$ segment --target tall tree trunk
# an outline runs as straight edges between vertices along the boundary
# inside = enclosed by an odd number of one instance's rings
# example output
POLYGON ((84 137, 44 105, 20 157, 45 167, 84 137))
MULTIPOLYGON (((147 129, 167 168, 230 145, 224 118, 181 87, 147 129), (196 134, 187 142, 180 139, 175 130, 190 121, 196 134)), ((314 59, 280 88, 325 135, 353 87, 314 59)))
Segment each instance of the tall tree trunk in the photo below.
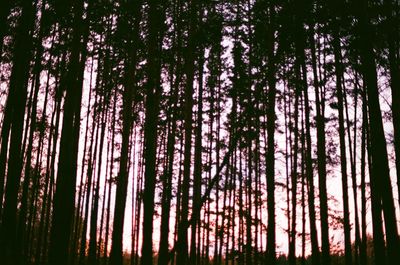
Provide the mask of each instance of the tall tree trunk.
POLYGON ((398 53, 398 46, 396 50, 396 44, 398 45, 398 35, 396 32, 398 29, 398 24, 396 17, 393 13, 395 9, 396 5, 398 5, 398 1, 388 0, 382 1, 386 7, 386 26, 385 31, 388 47, 389 70, 390 72, 390 83, 392 98, 392 116, 394 131, 394 146, 396 159, 395 161, 396 165, 397 183, 398 193, 399 207, 400 205, 400 71, 398 53))
MULTIPOLYGON (((85 246, 82 247, 82 243, 86 244, 86 242, 82 242, 84 237, 86 237, 86 231, 81 231, 81 230, 86 230, 86 227, 81 227, 86 224, 85 216, 87 211, 83 212, 85 209, 86 204, 84 202, 85 190, 85 186, 84 184, 85 180, 84 176, 85 170, 85 165, 89 163, 86 162, 87 156, 87 151, 89 143, 92 145, 92 141, 88 137, 89 132, 90 128, 89 123, 90 119, 91 109, 96 109, 92 107, 92 95, 94 91, 92 88, 91 81, 89 87, 88 104, 86 116, 85 133, 84 140, 85 144, 84 145, 82 158, 81 163, 82 163, 80 179, 78 195, 78 200, 75 212, 74 226, 73 231, 74 237, 72 241, 71 249, 71 253, 77 253, 78 243, 80 235, 81 237, 81 248, 84 248, 85 246)), ((75 265, 75 259, 81 257, 78 255, 72 255, 71 259, 71 263, 75 265)), ((90 73, 90 81, 92 78, 94 69, 93 66, 93 59, 92 61, 90 73)), ((86 174, 86 183, 88 183, 88 179, 89 165, 86 174)), ((93 123, 92 130, 94 129, 95 123, 93 123)), ((88 186, 86 186, 86 191, 87 193, 88 186)), ((90 153, 89 158, 92 157, 90 153)), ((90 159, 90 164, 91 163, 91 158, 90 159)))
POLYGON ((170 97, 171 113, 169 119, 166 156, 167 154, 167 164, 163 179, 163 192, 161 201, 162 205, 160 236, 160 242, 158 256, 158 265, 167 265, 168 258, 169 238, 170 208, 172 196, 172 182, 173 176, 174 154, 176 139, 178 104, 179 87, 182 77, 182 68, 181 66, 182 62, 181 47, 182 43, 181 38, 181 23, 180 18, 181 10, 181 6, 176 3, 175 4, 174 15, 177 17, 176 22, 176 37, 174 34, 174 42, 176 42, 177 50, 176 59, 176 63, 172 63, 171 70, 171 85, 172 89, 170 97), (175 74, 175 81, 173 75, 175 74))
POLYGON ((129 160, 130 134, 132 123, 132 93, 133 87, 125 84, 123 96, 123 125, 122 136, 121 155, 118 179, 117 177, 116 202, 114 212, 114 217, 112 235, 112 244, 110 258, 110 265, 120 265, 123 263, 122 256, 122 244, 125 210, 127 191, 129 171, 129 160))
POLYGON ((321 261, 323 265, 330 265, 330 243, 329 232, 328 209, 328 205, 326 181, 326 166, 327 162, 326 157, 326 148, 325 125, 324 109, 325 99, 320 93, 320 88, 317 70, 317 63, 313 25, 310 25, 311 29, 309 38, 310 40, 312 63, 313 81, 315 92, 316 117, 317 137, 317 157, 318 165, 319 187, 319 192, 321 224, 321 237, 322 257, 321 261))
MULTIPOLYGON (((199 55, 199 59, 198 68, 199 74, 198 101, 196 127, 195 135, 194 158, 194 172, 193 195, 193 213, 200 212, 199 205, 201 198, 201 186, 202 164, 202 136, 203 114, 203 72, 204 62, 203 55, 201 50, 199 55)), ((197 237, 197 230, 201 222, 198 221, 193 223, 191 230, 190 259, 190 264, 196 264, 196 253, 200 250, 196 248, 196 241, 200 239, 197 237)))
MULTIPOLYGON (((36 243, 37 247, 36 246, 35 263, 37 265, 41 264, 41 257, 43 246, 44 237, 47 236, 43 234, 44 229, 46 212, 49 207, 48 194, 50 183, 50 160, 52 141, 54 141, 52 131, 54 124, 55 111, 53 111, 51 115, 51 119, 50 132, 48 135, 48 141, 46 157, 46 171, 44 180, 45 184, 44 189, 44 194, 42 200, 42 207, 39 219, 40 220, 39 227, 37 234, 38 239, 36 243)), ((44 124, 46 120, 47 116, 46 117, 47 110, 46 112, 48 100, 50 96, 49 90, 50 84, 50 75, 47 76, 45 94, 46 94, 43 106, 44 108, 41 119, 41 123, 44 124)), ((45 136, 45 130, 41 136, 43 141, 46 135, 45 136)))
MULTIPOLYGON (((76 233, 79 234, 79 230, 81 233, 80 241, 79 260, 79 265, 83 265, 86 264, 86 258, 87 234, 89 218, 89 213, 90 199, 92 196, 93 182, 94 160, 96 155, 96 151, 93 151, 93 145, 96 141, 96 145, 95 150, 97 147, 97 138, 98 126, 96 118, 98 114, 96 106, 98 103, 96 95, 95 97, 95 102, 93 107, 94 111, 92 119, 92 123, 90 137, 88 158, 87 156, 88 163, 86 175, 86 180, 82 188, 83 192, 82 196, 83 198, 82 202, 83 206, 82 216, 78 213, 79 218, 77 218, 77 223, 82 218, 83 223, 81 229, 77 229, 76 233)), ((90 88, 92 90, 91 85, 90 88)), ((78 241, 76 237, 77 243, 78 241)))
POLYGON ((125 30, 130 27, 128 22, 131 15, 134 20, 133 28, 129 33, 127 42, 132 45, 126 53, 128 57, 125 61, 124 78, 123 104, 122 111, 123 121, 121 153, 119 172, 117 180, 116 201, 114 212, 114 218, 112 234, 112 242, 110 258, 110 265, 121 265, 123 262, 122 250, 123 242, 123 233, 128 182, 129 170, 129 154, 131 142, 130 139, 133 120, 132 108, 133 98, 136 94, 136 86, 135 81, 137 58, 137 51, 138 43, 133 43, 133 41, 137 41, 138 24, 141 17, 141 1, 129 1, 123 4, 126 13, 123 13, 119 19, 121 30, 125 30))
POLYGON ((157 129, 159 110, 159 106, 161 90, 160 84, 161 64, 160 59, 161 39, 161 28, 163 27, 164 13, 160 1, 150 1, 148 18, 149 22, 148 48, 148 56, 147 75, 145 111, 144 140, 144 156, 145 162, 143 208, 143 226, 142 230, 143 234, 142 256, 141 265, 153 265, 153 251, 152 247, 153 241, 153 221, 155 192, 156 174, 156 163, 157 129))
POLYGON ((334 32, 333 42, 334 48, 335 65, 336 83, 336 90, 338 102, 339 130, 340 153, 342 185, 343 207, 343 218, 345 246, 345 261, 346 265, 352 265, 352 257, 351 240, 349 203, 348 186, 347 165, 346 144, 345 139, 344 102, 343 97, 342 76, 341 53, 340 40, 337 32, 334 32))
MULTIPOLYGON (((97 224, 99 203, 100 181, 102 165, 103 149, 104 143, 107 112, 107 109, 104 102, 101 123, 101 127, 100 140, 96 135, 96 141, 100 141, 99 154, 99 159, 97 171, 97 177, 95 183, 95 187, 93 191, 93 194, 90 218, 90 227, 89 246, 89 250, 88 265, 97 265, 97 243, 96 245, 97 239, 97 224)), ((97 152, 96 148, 94 152, 97 152)))
POLYGON ((192 141, 192 128, 193 120, 192 116, 193 100, 193 91, 194 69, 195 60, 194 56, 195 46, 195 40, 197 17, 197 8, 198 2, 195 0, 190 3, 190 20, 188 41, 186 54, 185 55, 185 70, 186 82, 185 87, 184 118, 184 135, 185 139, 184 146, 184 167, 182 187, 182 200, 181 219, 178 228, 177 265, 183 265, 187 263, 188 257, 188 246, 187 231, 188 223, 189 201, 190 178, 192 151, 191 153, 192 141))
POLYGON ((305 248, 306 250, 306 186, 306 165, 305 167, 306 161, 306 145, 304 123, 304 109, 303 98, 301 92, 299 88, 299 93, 301 109, 302 109, 301 116, 301 173, 300 171, 301 177, 301 195, 302 217, 302 222, 301 247, 302 245, 301 254, 301 265, 305 265, 306 263, 305 248))
POLYGON ((362 125, 361 144, 361 159, 360 163, 361 185, 360 187, 361 191, 361 226, 362 238, 360 248, 360 265, 367 265, 367 239, 368 241, 367 234, 367 222, 366 217, 367 213, 366 200, 366 153, 367 143, 366 138, 368 131, 367 116, 367 112, 366 101, 364 100, 365 96, 365 91, 363 91, 362 111, 363 119, 362 125))
POLYGON ((298 165, 299 141, 299 127, 298 123, 299 117, 299 89, 295 89, 294 94, 295 98, 294 105, 295 108, 294 113, 294 136, 293 159, 293 165, 291 175, 291 181, 292 185, 291 188, 292 198, 291 205, 292 203, 291 231, 289 245, 289 253, 288 257, 290 265, 296 265, 296 220, 297 198, 297 190, 298 174, 297 169, 298 165))
POLYGON ((70 239, 72 227, 72 220, 74 212, 74 205, 76 178, 80 122, 80 118, 82 94, 83 76, 86 58, 86 44, 88 36, 88 28, 80 25, 85 25, 82 17, 84 8, 84 0, 79 0, 73 4, 73 31, 72 44, 68 71, 63 81, 62 79, 60 89, 66 90, 66 94, 64 104, 63 125, 61 134, 59 159, 56 188, 54 199, 52 222, 52 226, 50 234, 49 265, 61 264, 60 265, 68 264, 69 258, 70 239))
POLYGON ((106 205, 107 210, 105 239, 104 240, 104 261, 105 265, 107 264, 108 251, 110 228, 111 203, 112 186, 113 182, 111 177, 112 177, 114 169, 114 159, 115 145, 114 147, 116 133, 115 128, 114 130, 116 123, 116 110, 117 96, 116 89, 113 96, 113 98, 112 121, 111 126, 112 130, 111 135, 111 142, 113 145, 111 149, 111 154, 110 159, 111 159, 109 172, 110 170, 110 180, 108 184, 107 207, 106 205))
POLYGON ((275 74, 277 68, 276 65, 275 36, 275 6, 271 3, 269 7, 270 19, 270 26, 271 28, 268 33, 270 40, 268 44, 268 64, 267 81, 268 85, 267 100, 267 142, 266 165, 267 200, 268 215, 267 234, 267 255, 266 264, 276 264, 276 237, 275 204, 275 121, 276 117, 275 110, 276 86, 276 78, 275 74))
POLYGON ((305 155, 305 171, 307 183, 308 203, 309 212, 311 241, 312 253, 312 264, 316 265, 320 263, 320 256, 318 242, 318 238, 316 226, 315 200, 314 181, 312 159, 311 133, 310 116, 310 106, 308 96, 307 71, 306 68, 304 51, 303 46, 304 42, 303 29, 298 29, 299 31, 300 38, 296 44, 296 53, 297 61, 296 59, 297 68, 296 72, 299 79, 299 85, 302 89, 303 94, 304 98, 304 111, 303 109, 305 115, 304 119, 305 127, 305 142, 306 146, 305 155))
MULTIPOLYGON (((18 192, 20 184, 22 165, 23 161, 22 146, 22 138, 26 99, 27 99, 27 88, 29 76, 29 65, 31 58, 32 46, 32 39, 35 15, 34 3, 26 1, 22 5, 22 11, 16 31, 15 44, 13 52, 13 63, 9 86, 9 92, 4 120, 8 123, 3 123, 2 142, 2 148, 1 153, 5 154, 5 159, 8 150, 9 155, 7 163, 7 174, 3 213, 0 234, 0 257, 6 265, 11 264, 18 264, 20 256, 17 252, 17 240, 16 236, 17 222, 17 208, 18 192), (10 135, 9 150, 8 147, 8 132, 9 130, 10 135)), ((0 184, 3 188, 3 183, 5 167, 1 169, 1 179, 0 184)), ((1 166, 5 166, 4 162, 1 166)))
MULTIPOLYGON (((360 238, 359 215, 358 197, 357 186, 356 156, 357 154, 357 133, 358 97, 359 91, 358 87, 358 83, 355 84, 354 93, 354 115, 353 122, 354 120, 353 137, 353 142, 352 140, 350 131, 351 127, 350 122, 349 110, 346 93, 346 84, 344 80, 342 81, 343 87, 343 95, 345 108, 346 118, 347 131, 349 147, 350 159, 350 164, 352 184, 353 193, 354 213, 355 240, 354 245, 354 263, 359 264, 360 238)), ((355 78, 357 82, 358 81, 356 76, 355 78)))
MULTIPOLYGON (((49 180, 49 184, 47 204, 48 204, 46 211, 44 223, 44 231, 48 231, 50 227, 51 219, 51 209, 53 205, 55 176, 55 167, 57 146, 59 137, 58 138, 61 116, 61 110, 62 92, 58 85, 60 79, 60 75, 57 75, 55 84, 56 92, 54 97, 55 101, 54 109, 52 115, 52 125, 50 129, 50 133, 52 136, 53 141, 51 143, 51 151, 48 156, 50 161, 47 166, 47 172, 49 180)), ((43 236, 43 250, 41 254, 43 260, 48 259, 48 247, 50 238, 51 237, 47 234, 43 236)), ((61 60, 61 65, 59 69, 64 69, 65 63, 65 56, 63 56, 61 60)), ((62 71, 56 71, 59 73, 62 71)))
MULTIPOLYGON (((24 178, 22 191, 20 211, 18 217, 17 240, 18 248, 17 252, 22 256, 23 262, 26 262, 26 252, 28 244, 26 234, 26 225, 28 201, 28 191, 31 180, 32 162, 32 158, 34 135, 36 129, 38 97, 40 85, 40 75, 42 67, 41 60, 43 53, 43 47, 41 41, 38 41, 37 44, 35 57, 35 64, 33 68, 33 73, 34 79, 32 87, 33 98, 31 104, 31 113, 27 115, 27 121, 30 120, 30 125, 28 141, 28 145, 26 149, 26 157, 24 173, 24 178)), ((38 40, 42 40, 43 36, 43 32, 42 28, 43 24, 43 16, 41 16, 40 29, 38 36, 38 40)), ((37 157, 36 170, 38 166, 41 145, 39 144, 37 152, 37 157)), ((32 171, 36 176, 41 173, 37 170, 32 171)), ((41 12, 44 12, 44 3, 41 4, 41 12)), ((32 195, 36 192, 33 188, 32 195)), ((41 136, 40 143, 42 139, 42 133, 41 136)))
POLYGON ((382 200, 382 206, 384 217, 386 236, 388 260, 388 264, 393 264, 400 263, 400 253, 399 251, 400 245, 392 189, 389 170, 388 156, 380 106, 379 99, 378 84, 375 61, 375 57, 372 44, 369 40, 371 32, 370 22, 367 18, 368 13, 366 0, 359 0, 360 11, 357 13, 359 21, 360 32, 359 32, 361 45, 360 52, 362 67, 368 100, 368 107, 371 148, 372 165, 371 172, 371 181, 375 184, 371 188, 376 190, 378 198, 382 200))
POLYGON ((308 193, 308 203, 310 223, 311 240, 312 248, 312 264, 319 264, 320 260, 320 257, 318 243, 318 239, 316 227, 316 218, 314 196, 315 196, 312 164, 311 145, 311 141, 309 117, 310 112, 307 87, 304 92, 305 117, 306 139, 306 173, 308 193))
POLYGON ((308 97, 307 66, 306 67, 305 51, 306 37, 305 30, 303 25, 304 21, 304 7, 295 2, 292 6, 298 10, 294 13, 293 24, 295 28, 295 57, 296 55, 295 64, 295 73, 298 81, 298 85, 302 90, 304 98, 304 108, 305 142, 306 146, 305 153, 305 171, 307 183, 308 203, 311 241, 312 263, 314 265, 320 264, 320 255, 318 243, 318 238, 316 226, 315 197, 314 176, 313 171, 312 150, 310 116, 310 105, 308 97))

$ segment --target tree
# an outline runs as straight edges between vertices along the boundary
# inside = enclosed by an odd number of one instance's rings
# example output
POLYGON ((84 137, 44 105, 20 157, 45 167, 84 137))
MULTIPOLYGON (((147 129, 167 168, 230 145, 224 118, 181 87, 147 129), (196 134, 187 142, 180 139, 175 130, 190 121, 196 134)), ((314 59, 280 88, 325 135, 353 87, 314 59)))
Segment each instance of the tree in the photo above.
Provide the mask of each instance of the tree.
POLYGON ((154 202, 156 175, 156 154, 157 132, 158 109, 161 91, 160 82, 161 67, 160 56, 160 41, 162 37, 163 20, 164 14, 163 5, 159 2, 153 0, 150 4, 148 17, 149 21, 149 31, 147 43, 148 49, 147 80, 146 89, 146 108, 144 131, 144 157, 145 161, 144 184, 144 191, 143 206, 144 210, 143 217, 143 241, 141 265, 149 265, 153 264, 153 250, 152 245, 154 202))
MULTIPOLYGON (((137 61, 138 37, 138 24, 140 20, 141 12, 141 1, 128 1, 125 5, 126 10, 128 11, 127 14, 121 14, 119 27, 124 30, 128 27, 132 27, 132 32, 128 32, 127 40, 126 41, 132 45, 126 53, 129 57, 125 59, 125 68, 123 84, 124 85, 123 100, 123 121, 121 153, 119 172, 117 181, 116 200, 117 203, 115 208, 112 237, 112 244, 110 258, 110 264, 115 265, 123 264, 122 242, 124 221, 128 183, 129 169, 129 155, 132 124, 133 123, 132 106, 133 98, 136 94, 135 71, 137 61), (131 19, 133 20, 132 25, 129 23, 131 19)), ((93 236, 96 234, 93 231, 93 236)))
MULTIPOLYGON (((14 54, 12 72, 10 78, 9 91, 4 116, 4 120, 2 128, 1 162, 0 177, 0 183, 3 190, 5 170, 5 159, 8 153, 6 186, 0 234, 0 243, 1 251, 0 255, 5 264, 11 264, 14 262, 12 257, 19 257, 16 234, 17 226, 17 217, 16 215, 18 192, 20 184, 22 165, 22 145, 23 127, 25 111, 25 106, 27 98, 27 88, 29 77, 29 64, 32 54, 32 30, 34 25, 35 13, 35 8, 33 3, 24 2, 22 6, 22 12, 19 19, 13 53, 14 54)), ((1 199, 4 192, 0 192, 1 199)), ((20 262, 17 258, 16 263, 20 262)))
POLYGON ((395 203, 393 191, 399 165, 398 108, 398 7, 397 1, 302 1, 242 0, 220 1, 95 1, 89 0, 67 1, 42 0, 36 2, 3 0, 0 6, 0 264, 52 264, 175 264, 303 264, 358 263, 397 264, 399 241, 397 226, 399 204, 395 203))
POLYGON ((382 118, 380 107, 377 81, 377 77, 374 60, 373 47, 368 43, 363 43, 368 39, 369 35, 370 24, 367 18, 366 14, 368 14, 367 5, 366 1, 358 1, 357 3, 363 8, 357 14, 359 21, 359 34, 360 42, 365 44, 360 46, 360 55, 364 77, 366 84, 366 90, 368 106, 369 126, 370 132, 372 168, 371 169, 371 181, 375 184, 371 188, 376 190, 376 200, 382 201, 382 208, 384 216, 385 226, 385 231, 391 231, 391 233, 386 234, 388 257, 388 263, 398 262, 400 258, 398 253, 399 241, 396 223, 392 188, 390 178, 386 145, 385 137, 383 129, 382 118))
MULTIPOLYGON (((49 252, 49 264, 67 264, 69 260, 69 246, 71 238, 72 218, 74 211, 74 204, 77 163, 80 122, 83 74, 85 68, 86 52, 86 44, 88 36, 88 29, 81 27, 83 22, 84 1, 79 1, 70 6, 65 6, 73 11, 73 23, 72 28, 73 34, 71 42, 71 51, 67 74, 63 78, 60 82, 61 88, 66 92, 64 104, 63 121, 63 125, 61 135, 59 161, 57 174, 56 189, 54 196, 53 212, 52 221, 49 252)), ((68 12, 64 9, 59 12, 68 12)))

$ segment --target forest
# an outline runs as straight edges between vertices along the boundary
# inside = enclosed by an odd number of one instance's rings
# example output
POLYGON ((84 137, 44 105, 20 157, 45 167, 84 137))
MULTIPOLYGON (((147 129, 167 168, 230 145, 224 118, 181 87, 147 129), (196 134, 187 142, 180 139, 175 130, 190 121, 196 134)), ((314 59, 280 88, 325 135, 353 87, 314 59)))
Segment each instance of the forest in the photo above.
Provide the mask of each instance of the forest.
POLYGON ((397 265, 400 261, 400 0, 48 0, 0 0, 0 265, 333 265, 397 265))

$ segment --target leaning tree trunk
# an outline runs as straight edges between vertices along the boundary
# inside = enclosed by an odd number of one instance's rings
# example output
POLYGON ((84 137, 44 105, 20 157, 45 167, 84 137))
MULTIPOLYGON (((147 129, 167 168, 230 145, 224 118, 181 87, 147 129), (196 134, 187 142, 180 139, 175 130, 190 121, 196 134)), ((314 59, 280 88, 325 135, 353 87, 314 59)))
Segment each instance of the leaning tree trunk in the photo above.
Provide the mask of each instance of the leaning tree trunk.
MULTIPOLYGON (((18 264, 21 253, 18 253, 16 233, 17 225, 17 205, 23 159, 22 150, 22 139, 25 110, 25 106, 27 98, 27 88, 29 76, 29 66, 31 59, 32 39, 35 15, 34 3, 25 0, 22 4, 22 11, 16 31, 15 44, 13 52, 13 63, 9 86, 9 92, 3 126, 4 135, 2 131, 2 148, 1 153, 6 155, 2 158, 6 158, 8 150, 7 172, 4 205, 0 234, 0 257, 5 264, 18 264), (8 134, 10 133, 9 149, 8 146, 8 134)), ((3 188, 5 167, 0 170, 1 178, 0 184, 3 188)), ((1 165, 5 166, 5 163, 1 165)))

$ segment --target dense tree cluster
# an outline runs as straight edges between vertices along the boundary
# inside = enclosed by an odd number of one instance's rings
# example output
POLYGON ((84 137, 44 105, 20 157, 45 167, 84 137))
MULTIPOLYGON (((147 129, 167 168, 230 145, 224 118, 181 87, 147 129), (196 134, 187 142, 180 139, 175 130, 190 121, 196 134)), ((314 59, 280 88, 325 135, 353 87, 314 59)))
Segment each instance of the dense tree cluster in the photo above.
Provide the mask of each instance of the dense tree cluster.
POLYGON ((0 8, 0 263, 6 265, 16 264, 53 265, 114 265, 259 264, 347 264, 400 264, 399 220, 400 190, 400 2, 395 0, 190 0, 129 0, 17 1, 1 0, 0 8))

